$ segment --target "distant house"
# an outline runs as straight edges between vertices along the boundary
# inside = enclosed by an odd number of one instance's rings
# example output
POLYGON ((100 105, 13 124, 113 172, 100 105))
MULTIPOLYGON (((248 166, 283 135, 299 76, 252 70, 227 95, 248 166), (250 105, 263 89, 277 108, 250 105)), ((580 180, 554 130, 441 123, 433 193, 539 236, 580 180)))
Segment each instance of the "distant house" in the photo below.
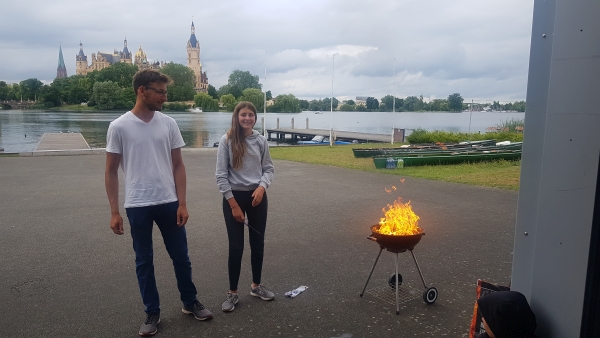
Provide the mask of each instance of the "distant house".
POLYGON ((358 105, 366 105, 366 100, 367 102, 368 97, 364 96, 356 96, 355 104, 358 105))

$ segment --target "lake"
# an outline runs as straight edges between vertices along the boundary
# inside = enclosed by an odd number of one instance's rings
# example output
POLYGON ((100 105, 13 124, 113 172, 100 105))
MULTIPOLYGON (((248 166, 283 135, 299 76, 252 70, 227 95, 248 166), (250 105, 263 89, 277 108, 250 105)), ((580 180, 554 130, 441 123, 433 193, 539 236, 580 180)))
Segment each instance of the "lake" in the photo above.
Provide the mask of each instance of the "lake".
MULTIPOLYGON (((459 113, 437 112, 418 113, 410 112, 395 113, 387 112, 324 112, 320 114, 306 111, 299 113, 266 113, 266 128, 276 129, 278 117, 280 128, 291 128, 293 118, 296 129, 304 129, 308 118, 309 128, 329 130, 330 126, 335 130, 391 135, 392 126, 411 130, 421 128, 432 131, 437 130, 459 132, 485 132, 486 128, 498 125, 513 119, 524 119, 524 113, 508 112, 463 112, 459 113)), ((92 148, 105 148, 106 132, 110 122, 120 116, 124 112, 78 111, 0 110, 0 145, 7 153, 33 151, 44 133, 80 132, 92 148)), ((229 128, 231 121, 231 113, 211 112, 200 113, 180 112, 167 112, 177 121, 187 148, 212 147, 229 128)), ((256 128, 262 132, 261 119, 264 113, 259 113, 256 128)))

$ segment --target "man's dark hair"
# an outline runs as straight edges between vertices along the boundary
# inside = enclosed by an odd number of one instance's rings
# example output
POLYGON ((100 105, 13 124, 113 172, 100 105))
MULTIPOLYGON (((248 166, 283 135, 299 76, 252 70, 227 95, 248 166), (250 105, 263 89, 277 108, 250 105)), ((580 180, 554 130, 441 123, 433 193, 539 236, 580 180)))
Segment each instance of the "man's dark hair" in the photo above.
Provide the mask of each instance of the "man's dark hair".
POLYGON ((168 85, 172 83, 172 81, 170 77, 154 69, 144 69, 139 71, 134 75, 132 83, 135 94, 137 95, 137 91, 140 87, 144 87, 148 86, 152 83, 165 83, 168 85))

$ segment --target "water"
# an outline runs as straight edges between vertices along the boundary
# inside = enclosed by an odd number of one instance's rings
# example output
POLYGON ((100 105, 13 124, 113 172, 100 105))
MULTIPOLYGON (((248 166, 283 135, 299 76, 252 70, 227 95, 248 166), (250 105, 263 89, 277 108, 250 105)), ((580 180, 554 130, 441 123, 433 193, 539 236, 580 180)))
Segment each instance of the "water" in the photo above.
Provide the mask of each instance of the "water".
MULTIPOLYGON (((391 135, 392 127, 410 129, 423 128, 429 130, 438 130, 458 132, 485 132, 486 128, 514 119, 524 119, 524 113, 477 112, 447 113, 421 113, 361 112, 342 112, 334 111, 317 114, 313 112, 289 113, 266 113, 266 126, 270 129, 276 128, 278 117, 280 128, 291 128, 293 117, 295 129, 306 129, 306 119, 309 119, 309 128, 329 130, 330 126, 335 130, 391 135)), ((0 146, 7 152, 18 152, 33 151, 44 133, 80 132, 92 148, 105 148, 106 132, 110 122, 120 116, 123 112, 111 112, 91 111, 87 112, 59 111, 9 110, 0 112, 0 146)), ((205 113, 169 112, 178 124, 187 147, 212 147, 229 128, 231 121, 231 113, 209 112, 205 113)), ((256 129, 262 130, 261 119, 264 113, 259 113, 256 129)))

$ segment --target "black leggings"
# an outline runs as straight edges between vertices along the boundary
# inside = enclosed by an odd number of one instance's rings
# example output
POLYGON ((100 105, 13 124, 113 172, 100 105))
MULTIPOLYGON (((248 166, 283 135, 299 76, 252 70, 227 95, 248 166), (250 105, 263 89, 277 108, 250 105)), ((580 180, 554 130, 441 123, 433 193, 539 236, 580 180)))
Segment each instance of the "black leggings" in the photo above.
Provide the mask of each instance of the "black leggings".
MULTIPOLYGON (((242 211, 246 215, 248 222, 249 240, 251 251, 251 257, 252 277, 253 283, 260 285, 264 252, 264 236, 266 227, 268 203, 266 191, 260 204, 254 207, 252 205, 252 195, 253 191, 233 191, 234 197, 242 211)), ((228 269, 230 286, 230 290, 237 290, 240 275, 242 258, 244 249, 244 224, 236 221, 227 200, 223 198, 223 212, 229 240, 229 246, 228 269)))

